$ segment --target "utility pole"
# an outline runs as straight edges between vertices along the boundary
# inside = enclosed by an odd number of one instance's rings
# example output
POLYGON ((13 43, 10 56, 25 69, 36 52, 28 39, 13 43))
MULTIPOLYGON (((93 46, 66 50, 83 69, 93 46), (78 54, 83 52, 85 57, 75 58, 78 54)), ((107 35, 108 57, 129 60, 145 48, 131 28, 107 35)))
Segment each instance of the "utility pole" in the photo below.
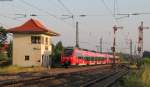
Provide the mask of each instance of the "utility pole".
MULTIPOLYGON (((77 21, 75 22, 76 30, 76 42, 75 47, 79 48, 80 47, 79 44, 79 30, 78 25, 79 27, 79 22, 77 21)), ((73 15, 61 15, 64 16, 68 17, 64 19, 66 19, 71 18, 74 22, 75 16, 81 17, 84 17, 88 15, 75 15, 71 14, 73 15)))
POLYGON ((103 44, 102 46, 103 42, 103 38, 100 38, 100 53, 102 53, 103 47, 102 49, 103 44))
POLYGON ((76 23, 76 45, 75 45, 78 49, 79 47, 79 37, 78 24, 78 20, 76 23))
POLYGON ((134 58, 133 56, 134 60, 134 63, 138 62, 137 61, 137 45, 135 41, 134 52, 134 58))
POLYGON ((137 55, 136 49, 137 51, 136 47, 136 43, 134 49, 134 55, 137 55))
POLYGON ((114 32, 113 45, 112 49, 111 47, 113 54, 113 59, 112 68, 115 68, 115 62, 116 50, 116 31, 119 29, 123 29, 123 27, 117 27, 116 24, 113 28, 114 32))
POLYGON ((130 39, 130 60, 129 58, 130 62, 131 63, 133 59, 131 58, 133 58, 132 55, 132 39, 130 39))
POLYGON ((130 39, 130 54, 132 58, 132 39, 130 39))
POLYGON ((97 52, 100 52, 100 48, 99 45, 96 45, 97 52))

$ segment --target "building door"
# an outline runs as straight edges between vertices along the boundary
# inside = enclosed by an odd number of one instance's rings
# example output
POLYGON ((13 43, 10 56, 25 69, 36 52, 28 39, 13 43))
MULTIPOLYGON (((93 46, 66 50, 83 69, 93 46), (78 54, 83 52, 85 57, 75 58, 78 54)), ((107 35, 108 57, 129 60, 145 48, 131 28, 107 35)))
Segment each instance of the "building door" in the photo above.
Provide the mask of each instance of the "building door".
POLYGON ((42 66, 48 68, 52 67, 51 66, 52 60, 50 56, 51 55, 46 54, 43 54, 42 57, 42 66))

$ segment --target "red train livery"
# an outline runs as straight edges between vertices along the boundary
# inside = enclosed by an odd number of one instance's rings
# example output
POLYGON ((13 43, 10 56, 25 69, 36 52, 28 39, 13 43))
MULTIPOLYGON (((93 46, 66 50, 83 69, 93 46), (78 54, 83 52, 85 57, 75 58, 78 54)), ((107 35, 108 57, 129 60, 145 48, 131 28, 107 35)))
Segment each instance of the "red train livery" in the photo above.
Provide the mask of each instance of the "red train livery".
MULTIPOLYGON (((104 53, 100 53, 92 51, 89 51, 87 50, 74 47, 67 47, 67 49, 66 47, 62 53, 61 58, 61 64, 64 65, 88 65, 103 64, 108 64, 113 62, 113 55, 108 54, 104 53)), ((117 56, 115 57, 116 61, 117 63, 118 61, 119 57, 117 56)))

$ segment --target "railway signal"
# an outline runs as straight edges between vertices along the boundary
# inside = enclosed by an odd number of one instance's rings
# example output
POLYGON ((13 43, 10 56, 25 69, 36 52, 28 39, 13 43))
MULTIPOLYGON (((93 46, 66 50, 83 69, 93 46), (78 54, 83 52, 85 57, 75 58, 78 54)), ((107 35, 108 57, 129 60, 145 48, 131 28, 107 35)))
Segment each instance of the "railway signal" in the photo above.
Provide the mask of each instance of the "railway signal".
POLYGON ((115 62, 116 50, 116 31, 119 29, 123 29, 123 27, 117 27, 115 24, 113 28, 114 32, 113 45, 113 47, 111 49, 113 53, 113 59, 112 68, 115 68, 115 62))
POLYGON ((139 58, 137 61, 137 66, 139 70, 140 68, 142 63, 143 51, 143 30, 145 29, 149 29, 149 27, 144 27, 143 25, 143 21, 142 21, 140 26, 138 28, 139 32, 138 41, 138 45, 137 49, 139 58))
POLYGON ((143 21, 142 21, 140 26, 138 28, 139 32, 138 41, 138 47, 137 48, 139 56, 142 58, 143 54, 143 30, 145 29, 149 29, 149 27, 144 27, 143 25, 143 21))

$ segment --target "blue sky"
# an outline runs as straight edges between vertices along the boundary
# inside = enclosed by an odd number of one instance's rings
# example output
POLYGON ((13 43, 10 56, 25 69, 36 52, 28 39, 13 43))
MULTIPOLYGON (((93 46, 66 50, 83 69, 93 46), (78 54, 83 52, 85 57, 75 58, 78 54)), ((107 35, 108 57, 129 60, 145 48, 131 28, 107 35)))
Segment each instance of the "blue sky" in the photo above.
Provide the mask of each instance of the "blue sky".
MULTIPOLYGON (((33 14, 37 14, 38 16, 33 18, 35 18, 41 21, 48 27, 53 30, 58 32, 61 33, 61 37, 54 37, 53 39, 53 43, 55 43, 60 40, 63 42, 64 46, 74 46, 75 44, 75 23, 71 20, 73 19, 64 19, 63 15, 72 15, 66 10, 68 9, 72 14, 76 15, 80 15, 84 14, 88 16, 82 17, 75 16, 75 21, 79 21, 79 28, 80 46, 83 48, 92 49, 97 50, 96 45, 99 45, 99 40, 102 36, 103 38, 103 43, 104 41, 103 47, 104 51, 110 51, 110 47, 112 46, 113 32, 113 31, 112 27, 116 24, 119 26, 123 26, 124 28, 123 30, 119 30, 117 33, 117 50, 120 51, 125 52, 129 52, 129 39, 132 38, 134 47, 137 42, 138 29, 137 29, 140 24, 141 21, 144 21, 144 26, 149 26, 150 28, 150 14, 143 14, 135 16, 126 17, 118 20, 117 19, 117 23, 112 16, 114 7, 114 0, 102 0, 61 0, 61 1, 67 8, 67 9, 64 8, 59 2, 59 0, 14 0, 10 1, 0 1, 0 9, 1 7, 0 16, 0 25, 2 25, 8 28, 14 27, 23 23, 30 18, 32 17, 30 16, 25 17, 23 18, 18 18, 23 16, 15 14, 24 14, 28 15, 33 14)), ((116 12, 117 13, 150 13, 150 0, 116 0, 117 2, 116 7, 117 5, 116 12)), ((150 30, 144 30, 144 50, 150 50, 150 48, 149 43, 150 45, 149 36, 150 30)), ((116 18, 122 17, 117 15, 116 18)))

